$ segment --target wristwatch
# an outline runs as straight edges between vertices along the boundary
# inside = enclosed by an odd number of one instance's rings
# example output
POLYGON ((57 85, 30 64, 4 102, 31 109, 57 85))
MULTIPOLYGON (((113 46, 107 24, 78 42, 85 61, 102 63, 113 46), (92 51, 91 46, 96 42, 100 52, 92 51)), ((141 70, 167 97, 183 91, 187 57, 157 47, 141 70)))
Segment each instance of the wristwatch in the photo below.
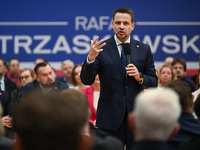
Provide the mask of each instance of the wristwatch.
POLYGON ((140 74, 140 79, 137 81, 141 82, 143 80, 144 76, 142 72, 138 73, 140 74))

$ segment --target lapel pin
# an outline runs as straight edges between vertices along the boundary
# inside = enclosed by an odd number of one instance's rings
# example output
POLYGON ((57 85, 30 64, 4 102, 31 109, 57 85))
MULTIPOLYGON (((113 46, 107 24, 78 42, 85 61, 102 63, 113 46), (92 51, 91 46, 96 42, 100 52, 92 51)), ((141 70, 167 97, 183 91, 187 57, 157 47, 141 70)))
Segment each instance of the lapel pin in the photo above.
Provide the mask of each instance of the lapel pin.
POLYGON ((57 89, 57 87, 54 88, 57 89))
POLYGON ((138 47, 139 47, 139 45, 135 46, 138 47))

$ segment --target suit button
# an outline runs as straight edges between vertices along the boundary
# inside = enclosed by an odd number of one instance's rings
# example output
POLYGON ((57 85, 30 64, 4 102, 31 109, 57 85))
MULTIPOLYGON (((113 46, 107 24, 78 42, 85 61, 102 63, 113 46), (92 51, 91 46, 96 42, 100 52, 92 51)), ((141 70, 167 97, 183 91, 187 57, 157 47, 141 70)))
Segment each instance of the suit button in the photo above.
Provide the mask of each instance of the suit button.
POLYGON ((128 86, 126 86, 126 89, 128 89, 128 86))
POLYGON ((123 97, 124 101, 126 98, 124 95, 123 97))

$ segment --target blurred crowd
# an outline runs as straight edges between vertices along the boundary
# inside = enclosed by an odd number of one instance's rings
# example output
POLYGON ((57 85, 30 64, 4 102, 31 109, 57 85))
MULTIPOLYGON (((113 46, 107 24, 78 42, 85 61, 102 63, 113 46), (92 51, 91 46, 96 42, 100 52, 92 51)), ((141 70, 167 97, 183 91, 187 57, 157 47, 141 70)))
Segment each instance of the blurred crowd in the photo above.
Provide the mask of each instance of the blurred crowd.
MULTIPOLYGON (((34 68, 19 68, 21 62, 16 58, 5 60, 0 57, 0 99, 1 103, 0 110, 1 119, 0 126, 0 149, 28 150, 33 149, 49 150, 58 149, 80 150, 105 149, 113 150, 124 149, 121 141, 107 134, 96 127, 96 114, 98 107, 98 101, 100 93, 100 82, 98 74, 92 85, 85 85, 81 82, 80 75, 83 64, 75 64, 70 60, 64 60, 61 65, 63 77, 58 77, 54 68, 43 58, 38 58, 34 64, 34 68)), ((134 107, 134 112, 129 114, 129 124, 134 136, 133 147, 140 147, 140 144, 148 144, 148 140, 154 141, 156 146, 160 142, 166 142, 171 149, 189 150, 200 149, 200 118, 200 56, 199 59, 199 69, 196 75, 188 78, 186 72, 187 68, 186 61, 180 58, 167 57, 160 68, 156 68, 156 72, 158 79, 158 85, 156 89, 147 88, 136 97, 136 101, 134 107)))

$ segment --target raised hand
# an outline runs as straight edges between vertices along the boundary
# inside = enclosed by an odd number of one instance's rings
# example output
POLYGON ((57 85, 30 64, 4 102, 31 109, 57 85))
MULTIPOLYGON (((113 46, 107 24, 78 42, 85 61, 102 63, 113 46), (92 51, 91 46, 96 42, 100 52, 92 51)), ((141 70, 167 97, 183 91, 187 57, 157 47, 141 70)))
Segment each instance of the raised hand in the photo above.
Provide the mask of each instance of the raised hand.
POLYGON ((103 51, 102 47, 106 45, 106 43, 104 43, 103 44, 104 40, 100 40, 99 42, 96 41, 100 38, 99 37, 98 35, 94 40, 95 41, 91 40, 91 46, 90 51, 88 55, 88 61, 92 61, 98 56, 99 52, 103 51))

